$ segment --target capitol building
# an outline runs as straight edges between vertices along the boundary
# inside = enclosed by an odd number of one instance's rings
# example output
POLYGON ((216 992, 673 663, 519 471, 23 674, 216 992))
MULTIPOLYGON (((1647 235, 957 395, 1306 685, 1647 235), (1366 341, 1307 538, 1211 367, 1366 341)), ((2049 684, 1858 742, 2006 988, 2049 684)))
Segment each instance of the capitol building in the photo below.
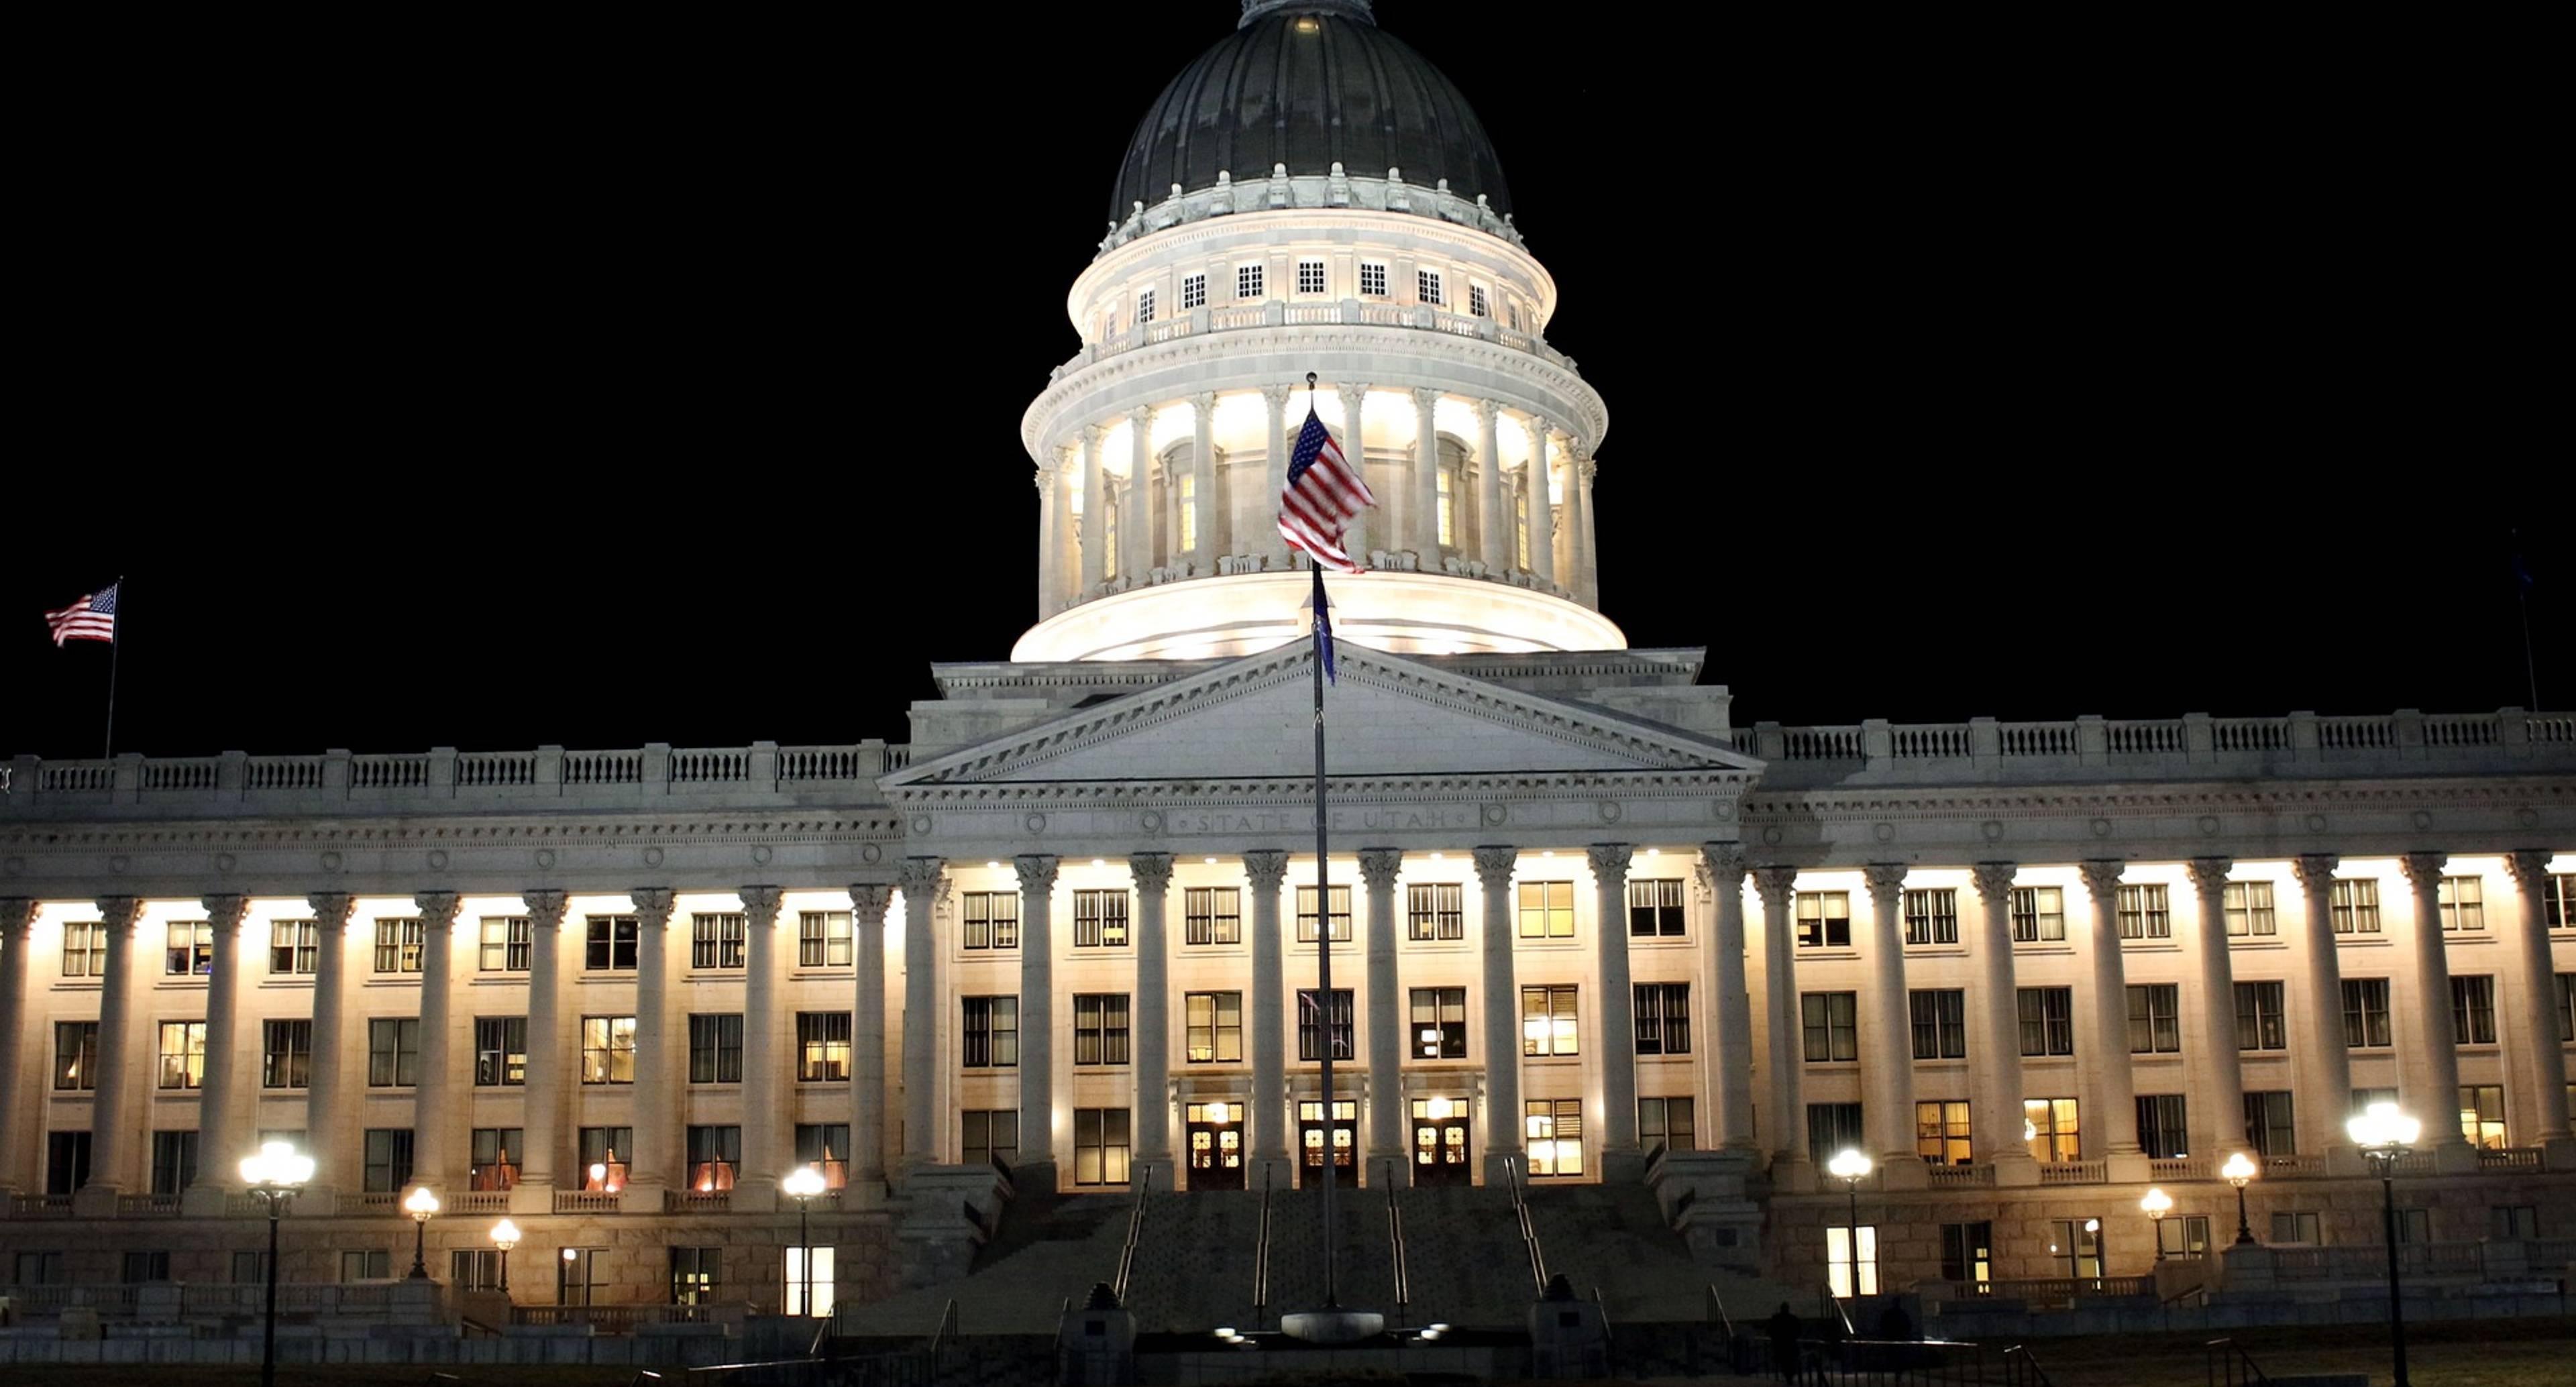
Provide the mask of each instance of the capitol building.
MULTIPOLYGON (((2237 1243, 2241 1152, 2247 1227, 2278 1290, 2377 1266, 2382 1192, 2345 1129, 2361 1105, 2391 1100, 2425 1125, 2399 1169, 2400 1232, 2436 1280, 2460 1246, 2554 1277, 2575 1248, 2576 715, 2513 710, 1819 725, 1739 724, 1701 649, 1633 649, 1600 603, 1596 487, 1648 505, 1617 464, 1606 400, 1547 335, 1564 272, 1581 294, 1617 267, 1542 264, 1524 243, 1498 155, 1455 86, 1353 0, 1246 0, 1240 23, 1161 90, 1117 164, 1105 234, 1063 305, 1080 341, 1020 419, 1038 502, 1029 626, 1005 659, 940 665, 904 730, 843 744, 15 759, 0 833, 0 1292, 26 1309, 239 1313, 264 1269, 269 1223, 237 1168, 264 1140, 293 1142, 317 1167, 285 1216, 280 1275, 316 1304, 401 1313, 416 1236, 437 1293, 550 1324, 548 1307, 904 1308, 1008 1274, 1031 1222, 1149 1199, 1166 1237, 1336 1177, 1436 1239, 1432 1213, 1630 1196, 1701 1282, 1959 1299, 2011 1284, 2164 1276, 2237 1243), (1328 693, 1330 862, 1316 861, 1306 572, 1273 524, 1290 442, 1313 409, 1379 497, 1349 541, 1369 571, 1332 578, 1340 676, 1328 693), (491 1227, 521 1230, 507 1297, 491 1227), (811 1166, 826 1188, 801 1202, 780 1181, 811 1166), (401 1205, 423 1186, 441 1203, 423 1227, 401 1205), (1827 1170, 1847 1150, 1872 1163, 1857 1182, 1827 1170), (808 1300, 794 1249, 819 1251, 808 1300)), ((1206 1327, 1131 1290, 1138 1315, 1175 1330, 1206 1327)), ((1580 1262, 1580 1222, 1563 1222, 1548 1257, 1580 1262)))

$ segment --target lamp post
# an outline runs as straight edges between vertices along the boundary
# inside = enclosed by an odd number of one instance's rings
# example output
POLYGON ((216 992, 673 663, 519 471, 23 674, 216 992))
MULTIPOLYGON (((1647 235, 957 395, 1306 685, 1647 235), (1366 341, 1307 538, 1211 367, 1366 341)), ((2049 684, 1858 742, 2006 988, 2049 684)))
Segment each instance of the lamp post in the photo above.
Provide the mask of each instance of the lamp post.
POLYGON ((2151 1187, 2141 1199, 2141 1207, 2154 1225, 2156 1234, 2156 1260, 2160 1262, 2166 1258, 2161 1236, 2161 1223, 2173 1207, 2173 1199, 2160 1189, 2151 1187))
POLYGON ((425 1263, 425 1231, 427 1222, 440 1211, 441 1205, 439 1200, 426 1185, 416 1186, 402 1205, 415 1222, 415 1258, 413 1266, 408 1274, 409 1279, 429 1279, 425 1263))
POLYGON ((279 1220, 283 1208, 316 1173, 313 1158, 297 1153, 291 1144, 281 1141, 264 1142, 258 1154, 241 1160, 240 1172, 251 1193, 265 1201, 269 1222, 269 1244, 266 1268, 261 1387, 275 1387, 275 1337, 279 1244, 279 1220))
POLYGON ((809 1164, 790 1173, 781 1182, 781 1190, 799 1203, 799 1234, 797 1251, 798 1281, 801 1291, 799 1302, 803 1314, 809 1317, 814 1314, 812 1287, 811 1247, 808 1238, 808 1218, 810 1201, 826 1189, 825 1181, 819 1169, 809 1164))
POLYGON ((1860 1294, 1859 1226, 1857 1219, 1857 1190, 1859 1185, 1873 1170, 1873 1161, 1855 1148, 1847 1148, 1833 1156, 1828 1165, 1828 1173, 1845 1181, 1849 1195, 1849 1222, 1847 1227, 1849 1279, 1849 1298, 1857 1299, 1860 1294))
POLYGON ((2245 1188, 2258 1173, 2258 1167, 2242 1152, 2232 1154, 2219 1173, 2236 1188, 2239 1211, 2239 1228, 2235 1246, 2253 1246, 2256 1241, 2251 1233, 2246 1210, 2245 1188))
POLYGON ((492 1228, 490 1236, 500 1254, 500 1291, 506 1296, 509 1292, 508 1269, 508 1255, 521 1239, 520 1228, 511 1220, 505 1217, 492 1228))
POLYGON ((2409 1381, 2401 1304, 2396 1220, 2393 1193, 2393 1171, 2398 1158, 2410 1149, 2420 1134, 2420 1121, 2401 1113, 2394 1103, 2378 1102, 2347 1122, 2348 1135, 2374 1166, 2383 1184, 2383 1204, 2395 1387, 2409 1387, 2409 1381))

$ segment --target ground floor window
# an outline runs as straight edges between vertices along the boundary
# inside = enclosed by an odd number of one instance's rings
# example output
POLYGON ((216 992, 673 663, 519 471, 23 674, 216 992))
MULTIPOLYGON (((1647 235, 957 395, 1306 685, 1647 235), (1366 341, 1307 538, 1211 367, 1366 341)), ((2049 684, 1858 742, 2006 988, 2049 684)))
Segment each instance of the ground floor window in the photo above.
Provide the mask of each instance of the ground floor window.
POLYGON ((2022 1137, 2033 1159, 2044 1164, 2081 1160, 2081 1144, 2078 1126, 2078 1100, 2071 1098, 2025 1099, 2022 1137))
POLYGON ((2271 1233, 2270 1242, 2277 1244, 2315 1244, 2320 1242, 2320 1215, 2311 1211, 2275 1211, 2270 1215, 2271 1233))
POLYGON ((785 1262, 786 1298, 785 1313, 792 1316, 826 1316, 831 1314, 835 1298, 834 1248, 828 1246, 788 1247, 785 1262))
POLYGON ((1972 1288, 1974 1294, 1990 1294, 1992 1275, 1992 1224, 1987 1221, 1944 1224, 1942 1228, 1943 1256, 1943 1279, 1953 1284, 1972 1288))
POLYGON ((498 1289, 500 1284, 500 1254, 497 1249, 458 1249, 451 1253, 451 1278, 454 1288, 465 1291, 489 1291, 498 1289))
MULTIPOLYGON (((1836 1298, 1851 1298, 1855 1293, 1854 1228, 1830 1224, 1826 1229, 1829 1292, 1836 1298)), ((1857 1228, 1857 1294, 1866 1296, 1879 1294, 1879 1269, 1875 1227, 1864 1225, 1857 1228)))
POLYGON ((669 1248, 670 1289, 671 1303, 677 1305, 713 1304, 721 1281, 722 1247, 674 1247, 669 1248))
POLYGON ((2059 1274, 2071 1279, 2098 1281, 2103 1276, 2102 1227, 2100 1218, 2088 1218, 2053 1221, 2050 1254, 2059 1269, 2059 1274))
POLYGON ((1006 1168, 1017 1160, 1017 1113, 1013 1110, 966 1110, 961 1115, 961 1162, 968 1164, 995 1163, 1006 1168))
POLYGON ((1129 1179, 1130 1137, 1130 1110, 1126 1108, 1076 1109, 1074 1115, 1075 1160, 1073 1181, 1078 1185, 1125 1185, 1129 1179))
POLYGON ((2210 1236, 2210 1219, 2204 1215, 2170 1215, 2156 1224, 2160 1255, 2169 1258, 2203 1258, 2207 1256, 2210 1236))
POLYGON ((1967 1165, 1973 1160, 1969 1103, 1963 1100, 1934 1100, 1917 1102, 1917 1154, 1929 1165, 1967 1165))
POLYGON ((1639 1136, 1644 1148, 1650 1150, 1659 1145, 1674 1151, 1696 1150, 1695 1099, 1688 1097, 1649 1098, 1639 1099, 1639 1136))
POLYGON ((606 1248, 565 1247, 561 1250, 557 1263, 557 1304, 567 1306, 588 1306, 599 1302, 597 1298, 605 1281, 606 1248))
POLYGON ((169 1281, 169 1253, 165 1250, 150 1251, 128 1251, 123 1254, 120 1280, 127 1285, 169 1281))
POLYGON ((1580 1099, 1530 1100, 1525 1103, 1525 1124, 1531 1176, 1580 1176, 1583 1172, 1582 1104, 1580 1099))
POLYGON ((346 1249, 340 1253, 340 1281, 347 1282, 388 1279, 391 1275, 390 1249, 346 1249))

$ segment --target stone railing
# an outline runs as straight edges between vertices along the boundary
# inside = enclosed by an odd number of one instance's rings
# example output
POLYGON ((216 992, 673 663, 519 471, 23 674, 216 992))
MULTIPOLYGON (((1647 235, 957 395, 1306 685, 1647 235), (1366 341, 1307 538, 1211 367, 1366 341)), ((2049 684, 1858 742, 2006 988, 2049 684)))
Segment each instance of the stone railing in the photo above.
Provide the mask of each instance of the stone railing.
POLYGON ((1893 783, 2010 780, 2070 780, 2108 775, 2342 775, 2362 771, 2424 773, 2576 764, 2576 714, 2505 709, 2485 714, 2429 714, 2410 709, 2377 716, 2326 716, 2300 711, 2278 718, 2222 718, 2199 712, 2161 721, 2087 717, 2055 722, 2007 722, 1982 717, 1958 723, 1900 724, 1876 720, 1841 726, 1793 726, 1761 721, 1733 733, 1737 749, 1771 764, 1764 785, 1837 783, 1859 778, 1893 783))
POLYGON ((522 1305, 511 1307, 511 1324, 518 1326, 585 1326, 600 1334, 630 1333, 639 1326, 648 1325, 716 1322, 718 1307, 707 1305, 628 1304, 620 1305, 522 1305))
POLYGON ((1143 235, 1212 217, 1288 209, 1389 211, 1421 216, 1486 232, 1519 247, 1525 244, 1509 213, 1496 214, 1483 194, 1470 198, 1451 192, 1445 178, 1431 185, 1407 183, 1395 167, 1378 174, 1351 175, 1338 160, 1327 174, 1290 175, 1284 165, 1274 165, 1270 175, 1235 179, 1230 170, 1219 172, 1214 186, 1166 196, 1154 204, 1134 202, 1123 220, 1111 225, 1097 249, 1102 255, 1143 235))
POLYGON ((1537 357, 1578 374, 1576 362, 1532 333, 1506 326, 1491 317, 1462 314, 1429 305, 1391 303, 1374 300, 1344 299, 1314 303, 1297 303, 1281 300, 1219 308, 1203 307, 1093 340, 1049 374, 1050 386, 1085 368, 1148 346, 1229 332, 1303 326, 1348 326, 1422 330, 1486 342, 1537 357))
POLYGON ((456 1192, 447 1199, 446 1212, 459 1215, 474 1214, 507 1214, 510 1206, 510 1194, 505 1189, 456 1192))
POLYGON ((1991 1164, 1933 1166, 1928 1168, 1929 1186, 1935 1188, 1992 1186, 1995 1178, 1995 1169, 1991 1164))
POLYGON ((616 1213, 620 1208, 620 1195, 614 1192, 598 1191, 559 1191, 553 1193, 553 1207, 556 1214, 578 1213, 599 1214, 616 1213))
POLYGON ((514 752, 464 752, 442 747, 421 753, 257 756, 235 751, 209 757, 149 758, 130 753, 111 760, 49 761, 22 755, 5 766, 11 792, 0 798, 0 821, 81 816, 108 807, 123 817, 251 812, 310 813, 369 807, 394 811, 519 804, 608 809, 682 799, 708 805, 876 802, 875 779, 909 764, 909 746, 870 741, 840 746, 782 746, 764 741, 736 748, 676 748, 658 743, 634 750, 574 751, 554 746, 514 752))
POLYGON ((2157 1182, 2197 1181, 2213 1178, 2213 1167, 2208 1158, 2184 1157, 2150 1159, 2150 1177, 2157 1182))
POLYGON ((2044 1186, 2106 1183, 2108 1179, 2107 1161, 2075 1161, 2042 1163, 2039 1167, 2039 1183, 2044 1186))

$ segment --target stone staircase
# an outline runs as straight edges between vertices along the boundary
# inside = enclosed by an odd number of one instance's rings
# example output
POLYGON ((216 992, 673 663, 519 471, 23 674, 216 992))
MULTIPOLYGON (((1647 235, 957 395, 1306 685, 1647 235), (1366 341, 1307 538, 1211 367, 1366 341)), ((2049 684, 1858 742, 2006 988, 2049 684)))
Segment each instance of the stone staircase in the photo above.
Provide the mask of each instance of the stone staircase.
POLYGON ((958 1332, 965 1336, 1044 1335, 1052 1341, 1065 1300, 1081 1303, 1095 1283, 1114 1279, 1133 1201, 1127 1193, 1064 1195, 1026 1188, 1005 1208, 997 1236, 978 1251, 969 1275, 959 1280, 901 1293, 852 1312, 843 1320, 845 1335, 872 1340, 920 1340, 936 1333, 947 1303, 953 1298, 959 1306, 958 1332))
POLYGON ((1527 1193, 1533 1221, 1552 1274, 1564 1274, 1582 1299, 1592 1300, 1597 1288, 1612 1323, 1688 1323, 1708 1318, 1708 1290, 1713 1285, 1739 1327, 1767 1317, 1782 1301, 1813 1306, 1813 1294, 1802 1299, 1785 1287, 1760 1278, 1709 1268, 1692 1260, 1682 1240, 1669 1228, 1652 1193, 1636 1183, 1539 1187, 1527 1193))

